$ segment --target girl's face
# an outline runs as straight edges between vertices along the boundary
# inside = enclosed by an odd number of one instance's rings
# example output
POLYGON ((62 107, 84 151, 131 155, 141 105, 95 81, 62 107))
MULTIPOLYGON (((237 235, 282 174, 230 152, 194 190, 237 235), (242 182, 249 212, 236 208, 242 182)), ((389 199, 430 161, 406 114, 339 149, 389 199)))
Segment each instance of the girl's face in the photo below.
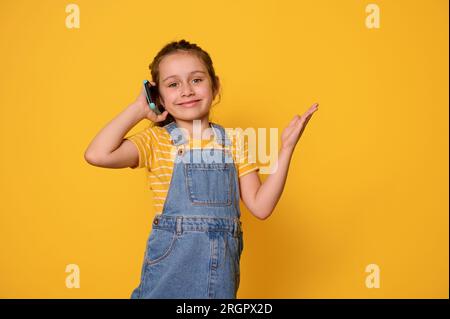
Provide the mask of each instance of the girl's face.
POLYGON ((163 58, 159 66, 160 76, 158 89, 160 93, 161 102, 169 113, 176 119, 188 121, 192 121, 196 119, 201 119, 208 116, 212 102, 216 92, 212 92, 210 79, 207 71, 202 61, 193 54, 181 52, 177 52, 163 58), (191 101, 197 101, 194 103, 184 104, 191 101))

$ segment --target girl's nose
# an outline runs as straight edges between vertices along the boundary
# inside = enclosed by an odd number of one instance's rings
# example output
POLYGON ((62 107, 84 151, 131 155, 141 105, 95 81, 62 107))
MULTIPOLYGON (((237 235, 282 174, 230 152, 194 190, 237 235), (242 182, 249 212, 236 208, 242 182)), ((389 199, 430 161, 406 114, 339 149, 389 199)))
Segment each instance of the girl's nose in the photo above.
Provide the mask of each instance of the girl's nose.
POLYGON ((188 84, 187 85, 183 85, 181 90, 182 96, 187 95, 189 96, 190 95, 194 92, 193 91, 192 87, 188 84))

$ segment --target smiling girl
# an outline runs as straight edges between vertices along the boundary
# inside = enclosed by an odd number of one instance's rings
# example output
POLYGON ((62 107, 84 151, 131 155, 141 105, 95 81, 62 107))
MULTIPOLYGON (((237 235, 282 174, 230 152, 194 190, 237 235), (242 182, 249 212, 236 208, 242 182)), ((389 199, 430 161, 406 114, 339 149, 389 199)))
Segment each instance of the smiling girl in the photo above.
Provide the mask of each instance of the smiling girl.
POLYGON ((259 168, 250 158, 247 145, 240 137, 232 136, 220 125, 210 121, 210 110, 220 88, 219 79, 216 75, 210 55, 195 44, 183 40, 167 44, 156 56, 150 66, 153 82, 149 82, 159 90, 158 104, 165 110, 159 116, 150 109, 143 88, 138 98, 102 129, 91 142, 85 153, 85 159, 92 165, 108 168, 146 168, 149 175, 149 183, 154 195, 156 213, 146 247, 139 285, 132 291, 131 298, 236 298, 240 280, 240 259, 243 248, 243 235, 238 201, 242 200, 250 212, 259 219, 264 220, 270 216, 282 193, 286 180, 290 161, 296 145, 309 119, 318 108, 316 103, 302 116, 295 115, 281 135, 282 145, 278 153, 277 168, 262 184, 258 174, 259 168), (149 119, 154 125, 134 135, 124 137, 142 119, 149 119))

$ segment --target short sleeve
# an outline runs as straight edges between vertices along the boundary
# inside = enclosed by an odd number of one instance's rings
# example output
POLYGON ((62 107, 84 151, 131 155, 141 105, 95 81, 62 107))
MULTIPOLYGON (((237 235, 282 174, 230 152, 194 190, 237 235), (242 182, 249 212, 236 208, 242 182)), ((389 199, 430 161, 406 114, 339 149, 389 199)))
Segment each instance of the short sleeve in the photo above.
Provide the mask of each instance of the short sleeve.
POLYGON ((152 128, 148 128, 133 135, 124 138, 131 142, 135 145, 138 151, 139 157, 139 161, 138 166, 134 167, 130 167, 131 169, 142 168, 147 167, 150 171, 150 167, 152 159, 152 153, 151 140, 150 135, 151 137, 150 129, 152 128))
POLYGON ((236 133, 235 137, 235 142, 236 154, 235 159, 237 162, 238 173, 238 177, 244 176, 254 171, 259 171, 259 168, 256 162, 256 145, 249 145, 248 141, 244 139, 244 135, 240 133, 236 133))

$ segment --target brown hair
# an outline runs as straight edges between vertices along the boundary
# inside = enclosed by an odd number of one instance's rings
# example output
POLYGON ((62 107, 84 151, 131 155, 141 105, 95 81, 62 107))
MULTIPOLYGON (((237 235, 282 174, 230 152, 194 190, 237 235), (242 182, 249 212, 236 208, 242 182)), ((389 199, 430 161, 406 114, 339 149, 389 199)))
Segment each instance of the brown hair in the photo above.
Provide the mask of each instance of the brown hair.
MULTIPOLYGON (((182 39, 183 40, 178 41, 174 41, 169 43, 162 48, 155 57, 149 66, 153 82, 155 82, 157 87, 159 87, 160 75, 159 69, 159 65, 163 58, 168 55, 174 53, 182 51, 188 52, 193 54, 197 56, 204 64, 206 68, 211 81, 211 88, 214 93, 219 87, 219 82, 214 69, 212 61, 208 53, 195 44, 182 39)), ((154 123, 155 126, 163 126, 169 123, 175 121, 172 115, 168 114, 165 120, 161 122, 154 123)), ((158 100, 157 104, 161 106, 162 109, 161 112, 165 111, 164 105, 163 107, 158 100)), ((219 99, 218 103, 220 103, 221 96, 219 92, 219 99)))

